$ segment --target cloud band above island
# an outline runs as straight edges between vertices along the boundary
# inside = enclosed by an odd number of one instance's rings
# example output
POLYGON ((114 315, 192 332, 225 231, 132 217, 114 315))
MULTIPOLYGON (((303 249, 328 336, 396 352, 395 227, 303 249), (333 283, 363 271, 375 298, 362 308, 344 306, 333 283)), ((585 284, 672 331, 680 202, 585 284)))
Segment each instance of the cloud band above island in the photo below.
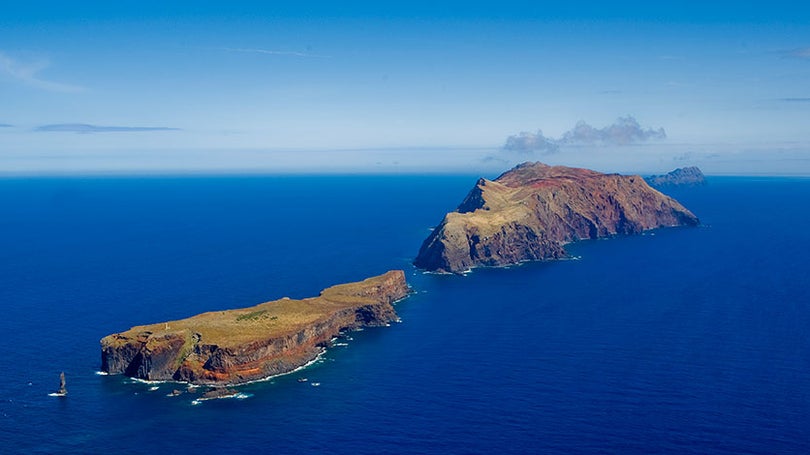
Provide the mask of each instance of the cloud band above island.
POLYGON ((535 133, 523 132, 508 137, 502 150, 529 153, 535 152, 544 153, 554 153, 559 151, 560 146, 571 145, 600 145, 621 146, 654 140, 661 140, 666 139, 666 133, 664 129, 643 128, 633 116, 619 117, 614 123, 603 128, 596 128, 583 121, 578 122, 574 128, 564 133, 561 138, 557 139, 546 137, 540 129, 535 133))

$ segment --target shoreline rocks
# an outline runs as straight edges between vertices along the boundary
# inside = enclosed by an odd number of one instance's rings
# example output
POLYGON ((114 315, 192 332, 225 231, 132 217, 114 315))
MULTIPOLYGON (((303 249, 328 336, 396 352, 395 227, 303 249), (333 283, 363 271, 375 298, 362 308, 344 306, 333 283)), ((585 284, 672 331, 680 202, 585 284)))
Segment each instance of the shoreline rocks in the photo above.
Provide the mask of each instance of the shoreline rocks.
POLYGON ((120 374, 144 380, 171 380, 203 385, 240 384, 292 371, 313 360, 332 339, 343 331, 362 327, 386 325, 398 319, 392 303, 407 296, 409 291, 403 271, 397 270, 359 282, 333 286, 322 291, 318 297, 297 300, 285 298, 248 308, 205 313, 181 320, 134 327, 129 330, 104 337, 101 341, 101 370, 110 374, 120 374))

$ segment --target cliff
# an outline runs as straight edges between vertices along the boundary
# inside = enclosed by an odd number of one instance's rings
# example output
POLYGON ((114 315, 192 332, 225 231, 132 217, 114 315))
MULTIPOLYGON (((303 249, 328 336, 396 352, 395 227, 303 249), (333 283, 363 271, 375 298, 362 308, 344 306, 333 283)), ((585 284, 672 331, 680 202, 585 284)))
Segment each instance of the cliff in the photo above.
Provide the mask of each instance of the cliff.
POLYGON ((706 184, 705 176, 698 167, 693 166, 689 167, 679 168, 663 175, 655 175, 644 178, 649 184, 656 187, 679 186, 697 186, 706 184))
POLYGON ((391 303, 406 296, 409 290, 402 270, 392 271, 360 282, 338 285, 323 290, 318 297, 297 300, 286 298, 261 304, 248 308, 205 313, 181 320, 134 327, 124 332, 106 336, 101 341, 102 371, 148 380, 175 380, 198 384, 237 384, 291 371, 314 359, 325 345, 342 331, 367 326, 384 325, 398 318, 391 303))
POLYGON ((433 271, 460 273, 473 267, 516 264, 524 261, 562 258, 567 255, 564 244, 582 239, 591 239, 619 234, 634 234, 662 226, 698 225, 698 219, 678 202, 650 187, 641 177, 604 174, 590 170, 547 165, 540 163, 523 163, 492 181, 481 178, 454 212, 449 213, 424 242, 414 263, 418 267, 433 271))

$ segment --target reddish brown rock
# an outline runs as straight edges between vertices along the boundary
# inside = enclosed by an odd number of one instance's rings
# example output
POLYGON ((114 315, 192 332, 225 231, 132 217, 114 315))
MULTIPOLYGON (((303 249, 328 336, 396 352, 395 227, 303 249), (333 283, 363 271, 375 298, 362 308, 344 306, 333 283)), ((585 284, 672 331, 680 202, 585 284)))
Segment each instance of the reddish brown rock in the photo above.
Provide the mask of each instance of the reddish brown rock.
POLYGON ((391 303, 405 297, 409 290, 402 270, 394 271, 359 282, 334 286, 323 290, 318 297, 296 300, 286 298, 242 309, 205 313, 181 320, 136 327, 124 332, 107 336, 101 340, 102 371, 149 380, 174 380, 200 384, 237 384, 291 371, 314 359, 325 345, 342 331, 361 327, 384 325, 398 318, 391 303))
POLYGON ((620 234, 636 234, 646 230, 667 226, 698 225, 699 219, 675 200, 650 187, 641 177, 599 173, 591 170, 525 162, 492 181, 481 178, 455 212, 448 213, 440 224, 424 242, 414 263, 418 267, 433 271, 459 273, 474 267, 511 265, 525 261, 555 259, 567 256, 564 244, 583 239, 591 239, 620 234))

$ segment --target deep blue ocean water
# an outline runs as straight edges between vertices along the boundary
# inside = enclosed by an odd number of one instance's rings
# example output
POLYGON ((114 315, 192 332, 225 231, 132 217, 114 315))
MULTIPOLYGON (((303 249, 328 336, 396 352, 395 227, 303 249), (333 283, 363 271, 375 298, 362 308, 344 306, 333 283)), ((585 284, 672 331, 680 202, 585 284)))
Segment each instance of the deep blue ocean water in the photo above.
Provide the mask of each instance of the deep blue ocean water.
POLYGON ((339 176, 327 177, 0 178, 0 332, 3 341, 0 386, 0 452, 49 453, 515 453, 810 453, 810 209, 810 179, 711 178, 708 186, 669 192, 702 218, 703 227, 663 229, 645 235, 584 242, 568 247, 580 259, 475 271, 467 276, 425 275, 409 265, 429 230, 466 195, 478 176, 339 176), (307 371, 239 388, 252 397, 191 404, 192 396, 165 397, 177 385, 164 383, 157 392, 119 376, 99 376, 99 338, 134 325, 181 318, 205 311, 246 306, 283 296, 307 297, 330 285, 362 278, 403 267, 416 293, 396 307, 403 323, 354 333, 348 347, 335 347, 307 371), (66 371, 70 396, 64 399, 46 396, 58 386, 58 372, 66 371), (302 374, 321 387, 297 383, 302 374))

